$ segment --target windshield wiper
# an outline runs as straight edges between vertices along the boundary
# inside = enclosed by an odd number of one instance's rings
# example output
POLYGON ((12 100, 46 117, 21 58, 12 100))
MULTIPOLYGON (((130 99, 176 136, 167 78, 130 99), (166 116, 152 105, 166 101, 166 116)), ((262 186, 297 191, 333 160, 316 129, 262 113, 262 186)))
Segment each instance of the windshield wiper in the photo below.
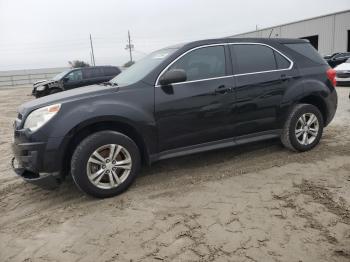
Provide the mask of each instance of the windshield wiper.
POLYGON ((107 85, 112 86, 118 86, 118 84, 113 82, 107 81, 108 82, 104 82, 99 85, 109 86, 107 85))

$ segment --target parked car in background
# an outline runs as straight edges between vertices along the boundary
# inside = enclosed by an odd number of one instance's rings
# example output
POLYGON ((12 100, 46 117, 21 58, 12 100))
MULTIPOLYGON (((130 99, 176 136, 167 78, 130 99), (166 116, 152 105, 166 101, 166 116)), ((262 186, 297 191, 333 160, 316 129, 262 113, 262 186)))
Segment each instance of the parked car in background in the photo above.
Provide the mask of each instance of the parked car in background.
POLYGON ((327 56, 324 57, 328 64, 333 68, 340 64, 344 63, 346 60, 350 58, 350 52, 347 52, 343 53, 336 53, 331 56, 328 58, 326 58, 327 56))
POLYGON ((338 54, 340 53, 338 52, 339 53, 334 53, 329 55, 325 55, 323 58, 327 60, 328 59, 329 59, 338 54))
POLYGON ((96 197, 109 197, 119 194, 129 187, 138 174, 142 163, 148 165, 159 160, 279 137, 286 148, 299 152, 311 150, 319 143, 324 129, 333 119, 337 106, 335 73, 307 40, 293 39, 225 38, 192 42, 159 50, 147 56, 111 80, 108 85, 98 88, 92 86, 77 90, 72 90, 25 103, 19 107, 14 126, 13 167, 16 173, 29 182, 44 185, 60 181, 70 173, 76 185, 83 191, 96 197))
POLYGON ((350 85, 350 58, 343 63, 339 65, 334 68, 336 72, 336 80, 338 85, 350 85))
POLYGON ((33 87, 32 94, 37 98, 56 93, 67 90, 73 89, 79 87, 102 83, 110 80, 119 74, 121 71, 118 67, 110 66, 97 66, 91 67, 77 68, 65 71, 57 75, 50 80, 45 80, 34 83, 33 87))

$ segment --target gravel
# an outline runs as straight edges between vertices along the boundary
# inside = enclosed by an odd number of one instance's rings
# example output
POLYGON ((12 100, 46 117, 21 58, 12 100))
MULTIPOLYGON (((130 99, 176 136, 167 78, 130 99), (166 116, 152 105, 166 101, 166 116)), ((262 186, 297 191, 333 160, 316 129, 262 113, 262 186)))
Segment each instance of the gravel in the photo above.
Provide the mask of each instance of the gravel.
POLYGON ((325 130, 320 145, 310 152, 294 153, 283 148, 278 140, 273 140, 158 162, 150 168, 144 167, 135 184, 124 194, 110 199, 98 200, 82 194, 69 178, 57 190, 47 191, 24 182, 15 176, 10 167, 12 131, 12 122, 16 115, 16 106, 30 99, 28 88, 0 90, 0 261, 239 261, 350 261, 350 102, 348 98, 350 88, 338 87, 339 105, 335 120, 325 130))

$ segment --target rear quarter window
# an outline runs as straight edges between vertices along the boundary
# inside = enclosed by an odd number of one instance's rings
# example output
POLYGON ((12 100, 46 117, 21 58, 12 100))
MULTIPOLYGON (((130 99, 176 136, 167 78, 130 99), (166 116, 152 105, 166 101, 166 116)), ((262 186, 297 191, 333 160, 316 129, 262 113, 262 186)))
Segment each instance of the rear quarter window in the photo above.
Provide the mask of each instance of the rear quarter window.
POLYGON ((313 46, 309 43, 294 43, 290 44, 283 44, 287 47, 291 49, 299 54, 316 63, 321 64, 327 64, 325 60, 324 60, 313 46))
POLYGON ((291 64, 290 61, 289 61, 284 57, 280 54, 278 52, 274 51, 275 58, 276 60, 277 68, 280 69, 287 69, 289 68, 291 64))

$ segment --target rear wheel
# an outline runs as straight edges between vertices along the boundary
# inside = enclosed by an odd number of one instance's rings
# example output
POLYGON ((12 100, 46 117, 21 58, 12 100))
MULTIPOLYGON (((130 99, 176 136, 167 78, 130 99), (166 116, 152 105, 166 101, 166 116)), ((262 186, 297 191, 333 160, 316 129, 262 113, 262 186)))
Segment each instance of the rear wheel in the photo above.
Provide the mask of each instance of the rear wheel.
POLYGON ((101 131, 89 136, 79 144, 73 154, 71 162, 71 170, 73 179, 76 185, 84 192, 90 195, 101 198, 114 196, 120 194, 129 187, 137 175, 140 167, 140 155, 137 145, 128 137, 120 133, 113 131, 101 131))
POLYGON ((298 104, 292 109, 284 126, 283 131, 281 136, 281 140, 284 146, 292 150, 301 152, 310 150, 316 146, 319 142, 322 136, 323 132, 324 123, 322 115, 319 110, 315 106, 308 104, 298 104))

